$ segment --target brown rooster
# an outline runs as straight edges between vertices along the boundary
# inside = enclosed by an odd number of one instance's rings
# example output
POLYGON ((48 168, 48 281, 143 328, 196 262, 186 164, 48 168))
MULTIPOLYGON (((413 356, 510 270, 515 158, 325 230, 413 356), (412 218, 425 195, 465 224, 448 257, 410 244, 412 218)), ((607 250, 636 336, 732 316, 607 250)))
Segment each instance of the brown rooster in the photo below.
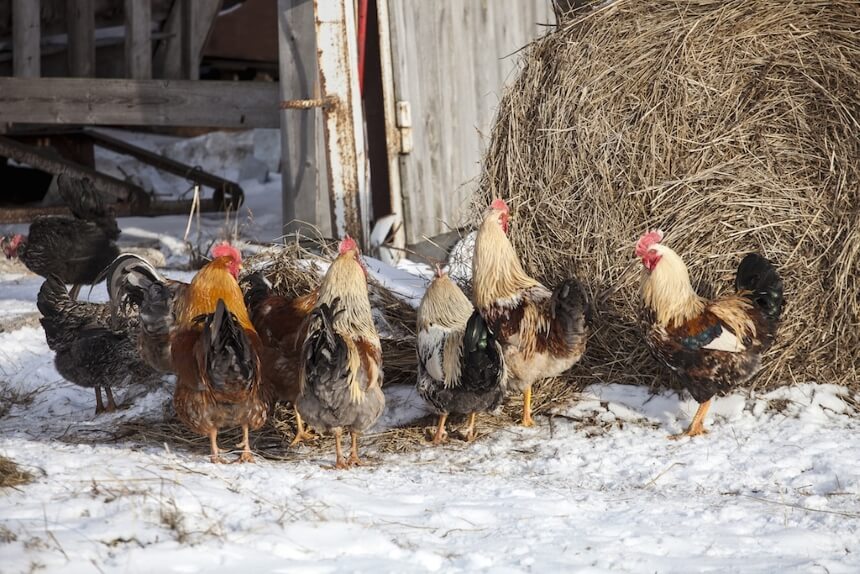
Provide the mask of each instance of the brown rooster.
POLYGON ((261 393, 259 356, 261 342, 251 323, 237 280, 241 258, 238 250, 225 243, 212 249, 213 260, 198 272, 178 302, 177 325, 171 336, 171 358, 177 377, 174 399, 174 407, 179 418, 193 430, 210 438, 211 462, 223 462, 217 443, 217 431, 223 427, 242 426, 244 439, 238 446, 243 450, 237 462, 253 462, 249 439, 249 429, 259 429, 266 421, 267 409, 261 393))
POLYGON ((437 275, 426 291, 417 313, 418 394, 439 413, 439 421, 433 443, 438 445, 446 439, 445 424, 449 413, 470 415, 465 435, 467 442, 475 438, 475 416, 477 412, 493 411, 503 402, 507 376, 501 347, 479 313, 455 283, 439 269, 437 275))
POLYGON ((379 337, 374 326, 368 294, 365 268, 354 240, 347 236, 340 244, 339 255, 329 268, 320 285, 318 299, 309 317, 301 358, 301 389, 297 405, 299 411, 306 422, 316 429, 334 433, 336 441, 336 468, 341 469, 362 463, 358 455, 358 436, 376 421, 383 412, 385 400, 382 390, 382 355, 379 337), (344 428, 351 433, 352 446, 349 460, 344 460, 341 448, 341 436, 344 428))
POLYGON ((495 199, 487 211, 477 233, 473 261, 473 289, 476 306, 503 347, 509 378, 509 387, 524 393, 522 425, 532 427, 531 404, 531 386, 537 380, 559 375, 576 363, 585 351, 587 335, 586 316, 588 312, 588 298, 576 278, 568 279, 551 291, 536 280, 526 274, 507 235, 510 215, 507 204, 502 199, 495 199))
POLYGON ((686 265, 671 248, 661 244, 664 235, 660 230, 647 233, 637 241, 635 253, 643 263, 641 290, 643 302, 643 329, 646 342, 653 354, 679 377, 683 385, 700 405, 687 431, 669 438, 691 437, 706 433, 703 424, 712 397, 747 381, 761 369, 761 355, 773 344, 783 304, 783 284, 778 272, 770 262, 756 253, 747 254, 738 268, 735 282, 736 292, 711 301, 704 300, 693 290, 686 265))
MULTIPOLYGON (((273 294, 262 273, 258 272, 248 276, 245 298, 253 324, 260 336, 263 345, 261 357, 262 371, 262 383, 269 402, 282 401, 288 402, 295 407, 300 388, 300 361, 307 320, 317 301, 318 289, 301 297, 291 298, 273 294)), ((306 429, 298 409, 295 409, 297 430, 292 446, 315 437, 306 429)))

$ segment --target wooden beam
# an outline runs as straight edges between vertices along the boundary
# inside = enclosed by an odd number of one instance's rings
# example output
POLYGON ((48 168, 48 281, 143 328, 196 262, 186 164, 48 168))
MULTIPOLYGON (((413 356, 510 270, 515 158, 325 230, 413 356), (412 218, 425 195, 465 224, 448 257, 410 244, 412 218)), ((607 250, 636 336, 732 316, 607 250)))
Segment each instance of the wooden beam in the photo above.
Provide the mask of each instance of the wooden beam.
POLYGON ((14 78, 0 78, 0 124, 9 123, 174 126, 188 126, 234 128, 275 128, 279 126, 278 97, 278 86, 270 82, 234 82, 154 80, 44 78, 36 79, 14 78))
POLYGON ((198 34, 198 28, 203 24, 200 21, 200 7, 197 0, 179 0, 181 4, 181 58, 182 78, 190 80, 195 80, 199 79, 199 53, 195 51, 195 41, 198 34))
POLYGON ((175 0, 169 15, 161 31, 167 34, 167 38, 158 43, 154 57, 154 72, 157 77, 175 79, 186 78, 187 70, 183 70, 183 10, 190 10, 197 14, 197 21, 192 24, 194 32, 193 39, 186 49, 190 49, 187 55, 189 59, 193 54, 198 67, 201 54, 213 24, 222 4, 222 0, 175 0), (188 2, 193 2, 195 6, 184 6, 188 2))
MULTIPOLYGON (((315 108, 302 109, 285 109, 281 111, 282 214, 284 234, 300 231, 318 223, 317 203, 318 185, 318 170, 315 121, 320 112, 315 108)), ((278 0, 280 88, 281 100, 309 100, 318 95, 316 51, 313 5, 312 0, 278 0)))
POLYGON ((338 103, 323 108, 326 141, 327 169, 330 183, 329 194, 331 202, 333 231, 339 237, 348 234, 367 250, 369 201, 364 140, 363 115, 358 79, 355 13, 352 0, 314 0, 314 5, 320 85, 323 97, 336 97, 338 103))
POLYGON ((67 17, 68 49, 68 61, 69 75, 75 77, 94 77, 96 60, 95 35, 95 0, 67 0, 66 5, 67 17))
POLYGON ((40 25, 40 0, 12 0, 13 38, 13 74, 18 77, 40 77, 40 44, 41 40, 40 25))
POLYGON ((125 12, 126 24, 125 47, 126 76, 135 79, 148 79, 152 77, 151 9, 151 0, 125 0, 125 12))

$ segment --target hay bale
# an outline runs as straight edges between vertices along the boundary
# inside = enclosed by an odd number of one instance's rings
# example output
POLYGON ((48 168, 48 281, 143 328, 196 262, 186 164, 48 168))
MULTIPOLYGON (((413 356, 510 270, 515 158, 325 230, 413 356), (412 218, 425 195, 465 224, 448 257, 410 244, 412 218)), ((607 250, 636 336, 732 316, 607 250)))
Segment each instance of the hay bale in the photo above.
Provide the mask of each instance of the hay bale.
POLYGON ((709 296, 730 289, 737 265, 745 252, 757 250, 777 263, 785 279, 787 303, 779 338, 754 384, 762 388, 806 380, 857 385, 860 356, 860 41, 860 4, 851 0, 756 1, 694 0, 689 2, 618 0, 577 19, 531 44, 521 55, 520 76, 501 100, 475 205, 482 210, 494 195, 508 199, 513 212, 512 240, 529 272, 552 286, 573 272, 588 284, 599 300, 595 329, 585 361, 572 372, 579 382, 665 383, 668 378, 648 354, 637 329, 639 263, 633 259, 633 243, 646 229, 658 227, 666 231, 666 242, 684 257, 699 293, 709 296))

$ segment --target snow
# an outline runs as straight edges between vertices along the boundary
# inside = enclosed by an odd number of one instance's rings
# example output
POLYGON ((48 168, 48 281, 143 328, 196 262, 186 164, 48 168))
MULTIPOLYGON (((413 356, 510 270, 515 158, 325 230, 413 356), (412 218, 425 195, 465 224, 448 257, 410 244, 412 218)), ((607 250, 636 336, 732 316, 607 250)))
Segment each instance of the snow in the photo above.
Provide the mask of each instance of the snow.
MULTIPOLYGON (((261 459, 253 465, 212 465, 203 450, 139 442, 117 434, 121 421, 161 421, 170 402, 172 382, 169 377, 158 387, 132 387, 117 397, 133 404, 121 412, 95 417, 92 392, 61 380, 37 321, 15 323, 36 313, 35 297, 42 280, 15 268, 0 271, 0 397, 9 403, 0 409, 0 451, 36 476, 31 484, 0 490, 0 572, 129 572, 440 572, 770 572, 783 571, 847 573, 860 572, 860 449, 857 414, 834 385, 804 383, 757 395, 735 394, 715 400, 706 422, 710 435, 673 442, 665 436, 683 429, 696 409, 694 401, 669 392, 652 395, 644 388, 612 384, 591 387, 572 404, 557 405, 552 417, 539 417, 533 429, 510 426, 486 433, 471 445, 455 440, 440 448, 421 444, 408 453, 383 453, 369 436, 362 444, 370 465, 342 472, 326 469, 334 455, 299 447, 306 457, 288 462, 261 459)), ((183 256, 184 217, 121 220, 124 233, 158 244, 174 263, 183 256)), ((416 305, 432 272, 427 266, 402 261, 396 269, 368 257, 368 269, 375 278, 416 305)), ((271 242, 279 231, 279 184, 275 174, 267 185, 243 180, 250 202, 269 223, 248 230, 271 242)), ((412 387, 386 388, 388 408, 372 434, 413 422, 428 412, 412 387)), ((217 233, 221 220, 206 217, 206 233, 217 233)), ((88 296, 95 301, 106 300, 103 284, 88 296)), ((214 153, 217 161, 237 165, 236 157, 214 153)), ((154 146, 180 145, 151 136, 154 146)), ((191 275, 169 270, 167 274, 185 280, 191 275)), ((253 150, 254 134, 240 141, 253 150)))

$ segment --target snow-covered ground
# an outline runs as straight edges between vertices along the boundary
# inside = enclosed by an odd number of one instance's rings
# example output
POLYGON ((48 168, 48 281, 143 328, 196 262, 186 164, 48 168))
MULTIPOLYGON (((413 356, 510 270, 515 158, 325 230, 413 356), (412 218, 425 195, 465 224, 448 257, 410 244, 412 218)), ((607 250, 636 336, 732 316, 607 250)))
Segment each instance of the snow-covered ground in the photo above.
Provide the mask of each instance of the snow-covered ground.
MULTIPOLYGON (((170 399, 171 381, 156 388, 133 388, 117 397, 133 405, 115 414, 93 417, 93 392, 64 382, 53 367, 53 356, 33 315, 40 277, 0 269, 0 451, 36 476, 33 483, 0 491, 0 573, 39 571, 86 572, 477 572, 789 572, 860 573, 860 419, 834 386, 801 383, 757 398, 734 395, 717 400, 707 421, 712 433, 694 440, 666 441, 666 435, 684 428, 696 405, 671 393, 652 396, 643 388, 609 384, 590 388, 580 399, 528 429, 513 426, 494 431, 470 445, 454 440, 439 449, 422 444, 407 453, 389 454, 364 441, 371 465, 342 472, 325 469, 334 454, 301 447, 304 457, 288 462, 261 459, 254 465, 211 465, 203 448, 180 448, 116 436, 121 422, 160 420, 170 399)), ((419 300, 427 269, 406 263, 397 271, 370 260, 372 272, 404 297, 419 300)), ((137 227, 140 237, 150 234, 173 257, 186 218, 120 221, 124 234, 137 227)), ((419 418, 427 412, 411 388, 386 389, 391 407, 375 432, 419 418)), ((272 215, 279 202, 277 175, 256 196, 262 212, 272 215)), ((104 286, 95 287, 91 300, 105 300, 104 286)), ((271 225, 269 240, 276 238, 279 222, 271 225)))

